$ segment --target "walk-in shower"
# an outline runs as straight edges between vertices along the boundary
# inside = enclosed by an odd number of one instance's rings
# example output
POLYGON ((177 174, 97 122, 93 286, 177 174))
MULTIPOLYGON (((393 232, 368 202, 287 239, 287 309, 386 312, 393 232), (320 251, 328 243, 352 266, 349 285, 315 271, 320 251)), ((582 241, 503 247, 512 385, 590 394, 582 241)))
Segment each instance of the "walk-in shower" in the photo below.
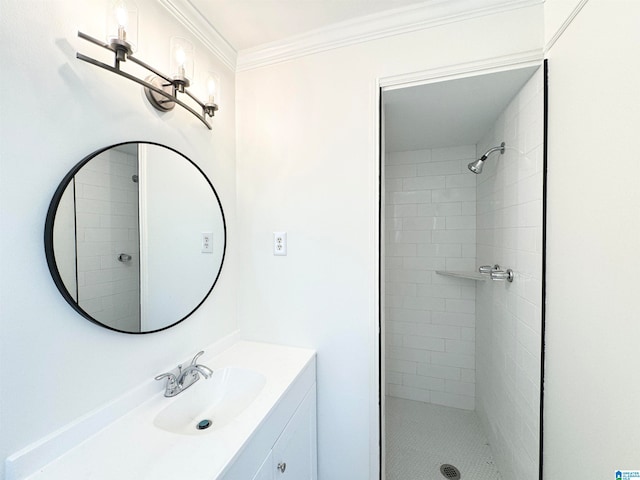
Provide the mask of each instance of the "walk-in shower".
POLYGON ((383 91, 384 138, 383 191, 384 208, 381 268, 384 307, 381 315, 383 374, 383 480, 429 479, 538 480, 540 469, 540 422, 542 327, 542 260, 544 147, 543 136, 543 72, 533 67, 383 91))
POLYGON ((482 173, 483 166, 489 155, 493 153, 498 151, 502 154, 504 154, 505 148, 505 142, 502 142, 500 146, 494 147, 485 152, 480 158, 468 164, 468 169, 475 174, 479 174, 482 173))

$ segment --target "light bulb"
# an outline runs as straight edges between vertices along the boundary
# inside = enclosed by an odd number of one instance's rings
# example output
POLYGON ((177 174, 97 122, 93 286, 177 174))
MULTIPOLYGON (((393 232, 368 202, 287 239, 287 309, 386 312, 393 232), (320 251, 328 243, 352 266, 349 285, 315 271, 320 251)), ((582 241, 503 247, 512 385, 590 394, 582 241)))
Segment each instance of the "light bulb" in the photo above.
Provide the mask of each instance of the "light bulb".
POLYGON ((124 2, 119 2, 115 8, 115 14, 118 25, 122 27, 126 28, 128 24, 128 15, 127 8, 124 2))
POLYGON ((176 58, 178 65, 184 66, 186 59, 186 55, 183 49, 179 47, 176 51, 176 58))
POLYGON ((212 72, 207 72, 206 76, 202 77, 207 80, 203 82, 206 86, 208 96, 205 104, 204 105, 204 113, 212 118, 218 110, 218 106, 216 102, 216 97, 219 97, 220 93, 219 89, 220 87, 220 77, 216 73, 212 72))
POLYGON ((176 59, 178 66, 184 68, 184 67, 186 60, 186 54, 182 48, 178 48, 176 51, 176 59))
POLYGON ((170 58, 171 66, 170 70, 173 76, 173 79, 180 82, 182 86, 189 86, 189 80, 193 78, 194 62, 194 51, 193 44, 184 38, 176 37, 172 37, 170 43, 170 58))
POLYGON ((137 8, 133 0, 116 0, 109 2, 107 21, 107 38, 109 43, 119 49, 126 49, 129 55, 136 49, 138 30, 138 16, 137 8))
POLYGON ((184 78, 185 76, 185 69, 186 55, 183 49, 182 48, 178 48, 176 52, 176 59, 178 66, 178 76, 184 78))
POLYGON ((213 77, 209 77, 207 81, 207 86, 209 99, 209 103, 214 103, 217 86, 216 81, 213 77))

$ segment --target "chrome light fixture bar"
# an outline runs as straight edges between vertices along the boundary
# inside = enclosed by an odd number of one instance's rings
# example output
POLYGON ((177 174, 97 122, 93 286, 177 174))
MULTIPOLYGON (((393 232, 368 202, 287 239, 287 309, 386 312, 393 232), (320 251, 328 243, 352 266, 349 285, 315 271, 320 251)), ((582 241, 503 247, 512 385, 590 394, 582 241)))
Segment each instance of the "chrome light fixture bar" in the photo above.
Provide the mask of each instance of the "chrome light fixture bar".
POLYGON ((188 91, 189 81, 184 78, 173 78, 158 71, 158 70, 133 56, 132 51, 128 43, 122 40, 114 40, 109 44, 105 43, 78 30, 78 37, 89 42, 113 52, 114 56, 114 65, 112 66, 78 52, 76 58, 116 74, 144 86, 146 97, 155 108, 162 111, 169 111, 177 104, 185 109, 195 116, 211 131, 212 127, 208 122, 206 117, 213 117, 218 109, 218 105, 214 103, 212 95, 205 104, 188 91), (122 70, 120 63, 129 60, 142 67, 153 74, 144 79, 139 78, 122 70), (182 101, 178 97, 179 92, 185 94, 195 102, 201 108, 201 113, 182 101))

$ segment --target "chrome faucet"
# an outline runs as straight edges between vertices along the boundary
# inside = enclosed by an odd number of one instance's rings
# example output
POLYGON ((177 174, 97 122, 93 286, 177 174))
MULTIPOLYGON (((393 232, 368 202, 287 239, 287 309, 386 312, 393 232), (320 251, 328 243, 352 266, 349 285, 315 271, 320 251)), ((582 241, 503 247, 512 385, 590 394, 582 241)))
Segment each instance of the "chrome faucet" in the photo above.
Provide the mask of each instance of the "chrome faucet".
POLYGON ((182 364, 178 365, 174 370, 156 376, 155 380, 167 379, 164 396, 167 397, 173 397, 185 390, 199 380, 201 375, 206 379, 212 375, 213 371, 204 365, 196 363, 198 358, 205 353, 200 350, 194 357, 189 365, 183 368, 182 364))

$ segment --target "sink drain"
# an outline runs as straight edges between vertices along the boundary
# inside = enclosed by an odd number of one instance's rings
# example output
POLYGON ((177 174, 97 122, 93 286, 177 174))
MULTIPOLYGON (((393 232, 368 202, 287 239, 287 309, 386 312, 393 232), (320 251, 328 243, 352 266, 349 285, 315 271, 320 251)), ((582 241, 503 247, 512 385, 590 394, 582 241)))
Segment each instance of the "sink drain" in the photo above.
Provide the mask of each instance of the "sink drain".
POLYGON ((440 470, 441 474, 446 478, 450 480, 457 480, 461 479, 461 475, 459 470, 454 466, 449 464, 445 464, 441 465, 440 470))
POLYGON ((196 427, 199 430, 204 430, 209 428, 212 424, 212 423, 210 420, 206 419, 199 421, 196 427))

